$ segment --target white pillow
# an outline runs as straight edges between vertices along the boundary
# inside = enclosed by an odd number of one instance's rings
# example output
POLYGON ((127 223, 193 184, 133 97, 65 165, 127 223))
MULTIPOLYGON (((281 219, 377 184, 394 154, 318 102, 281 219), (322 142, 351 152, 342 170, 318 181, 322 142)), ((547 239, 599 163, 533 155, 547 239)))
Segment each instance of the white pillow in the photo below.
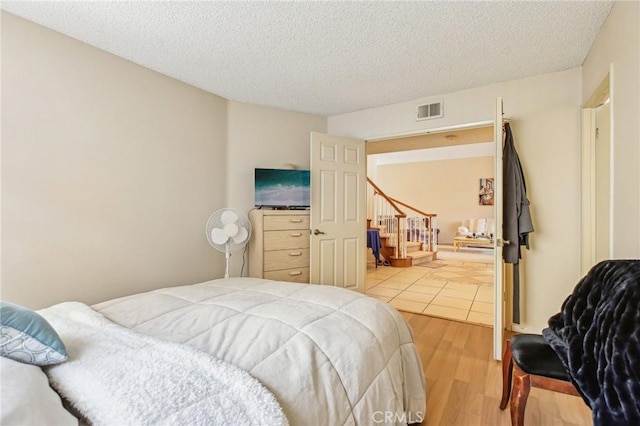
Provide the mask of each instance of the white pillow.
POLYGON ((457 228, 457 232, 462 235, 470 235, 469 229, 465 226, 460 226, 457 228))
POLYGON ((78 420, 63 407, 60 397, 50 386, 46 375, 40 367, 23 363, 4 357, 0 357, 0 401, 0 424, 4 426, 15 425, 78 425, 78 420))

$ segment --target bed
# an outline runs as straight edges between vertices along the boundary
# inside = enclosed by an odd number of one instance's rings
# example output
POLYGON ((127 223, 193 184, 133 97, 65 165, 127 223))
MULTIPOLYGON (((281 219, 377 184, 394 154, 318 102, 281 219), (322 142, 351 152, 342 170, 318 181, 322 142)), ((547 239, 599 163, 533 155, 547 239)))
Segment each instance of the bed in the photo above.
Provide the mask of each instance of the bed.
POLYGON ((425 411, 425 380, 411 331, 403 317, 393 307, 352 291, 332 287, 291 283, 252 278, 228 278, 187 286, 167 288, 111 300, 91 307, 75 302, 66 302, 38 312, 57 330, 69 351, 69 361, 44 368, 52 385, 74 411, 90 423, 115 424, 109 417, 114 411, 125 412, 127 419, 140 419, 134 423, 200 423, 192 415, 203 416, 204 408, 218 403, 216 417, 223 410, 227 415, 201 420, 201 424, 240 424, 237 419, 250 419, 249 423, 305 425, 403 424, 423 421, 425 411), (103 408, 83 405, 89 393, 100 401, 126 391, 126 406, 114 410, 122 401, 102 401, 103 408), (210 390, 210 384, 228 376, 235 382, 244 380, 252 391, 245 395, 243 386, 216 383, 220 390, 210 390), (111 387, 87 386, 82 383, 110 379, 111 387), (234 413, 238 400, 249 406, 246 413, 234 413), (191 400, 179 402, 165 401, 166 396, 183 400, 186 392, 191 400), (147 413, 135 418, 132 411, 140 408, 147 413), (157 413, 175 406, 178 412, 157 413), (209 370, 220 365, 232 371, 209 370), (80 360, 89 360, 89 364, 79 365, 80 360), (142 402, 130 403, 140 397, 142 402))

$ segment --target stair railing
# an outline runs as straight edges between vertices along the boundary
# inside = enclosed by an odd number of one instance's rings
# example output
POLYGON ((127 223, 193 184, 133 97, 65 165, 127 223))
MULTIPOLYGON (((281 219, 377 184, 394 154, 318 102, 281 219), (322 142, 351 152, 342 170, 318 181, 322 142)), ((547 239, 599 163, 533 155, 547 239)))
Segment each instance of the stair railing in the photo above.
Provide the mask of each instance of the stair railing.
POLYGON ((410 210, 410 213, 406 216, 408 241, 413 242, 418 242, 422 244, 424 250, 431 252, 437 252, 437 214, 427 213, 410 205, 392 197, 389 197, 391 201, 410 210))
POLYGON ((385 228, 386 233, 390 235, 395 243, 394 256, 398 258, 407 258, 406 239, 406 215, 394 201, 389 197, 369 178, 366 179, 373 191, 373 201, 371 206, 372 212, 371 211, 372 222, 378 227, 385 228))
POLYGON ((417 208, 385 194, 371 179, 367 178, 369 185, 371 202, 368 217, 372 217, 372 222, 381 228, 385 228, 387 233, 391 235, 395 244, 395 257, 406 258, 407 254, 407 242, 417 242, 421 244, 421 250, 437 253, 437 214, 427 213, 417 208), (407 209, 409 213, 405 213, 401 206, 407 209))

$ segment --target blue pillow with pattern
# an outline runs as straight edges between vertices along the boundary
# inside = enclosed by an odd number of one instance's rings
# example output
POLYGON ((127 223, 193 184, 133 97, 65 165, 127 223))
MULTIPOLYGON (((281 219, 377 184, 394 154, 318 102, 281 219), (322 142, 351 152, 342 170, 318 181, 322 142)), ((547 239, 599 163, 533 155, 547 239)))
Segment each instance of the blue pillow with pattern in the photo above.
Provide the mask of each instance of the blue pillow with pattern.
POLYGON ((66 361, 68 357, 64 344, 51 325, 41 316, 37 313, 24 307, 1 300, 0 305, 0 355, 21 362, 41 366, 56 364, 66 361))

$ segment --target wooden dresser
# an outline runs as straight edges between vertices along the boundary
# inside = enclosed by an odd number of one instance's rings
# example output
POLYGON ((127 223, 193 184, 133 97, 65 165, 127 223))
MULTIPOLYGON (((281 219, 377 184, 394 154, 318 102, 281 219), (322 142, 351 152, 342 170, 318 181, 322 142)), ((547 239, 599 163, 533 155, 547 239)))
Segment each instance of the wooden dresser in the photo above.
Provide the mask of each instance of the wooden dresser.
POLYGON ((252 234, 249 246, 249 276, 274 280, 309 283, 310 220, 309 211, 295 210, 265 210, 261 209, 250 211, 250 217, 252 228, 252 234))

